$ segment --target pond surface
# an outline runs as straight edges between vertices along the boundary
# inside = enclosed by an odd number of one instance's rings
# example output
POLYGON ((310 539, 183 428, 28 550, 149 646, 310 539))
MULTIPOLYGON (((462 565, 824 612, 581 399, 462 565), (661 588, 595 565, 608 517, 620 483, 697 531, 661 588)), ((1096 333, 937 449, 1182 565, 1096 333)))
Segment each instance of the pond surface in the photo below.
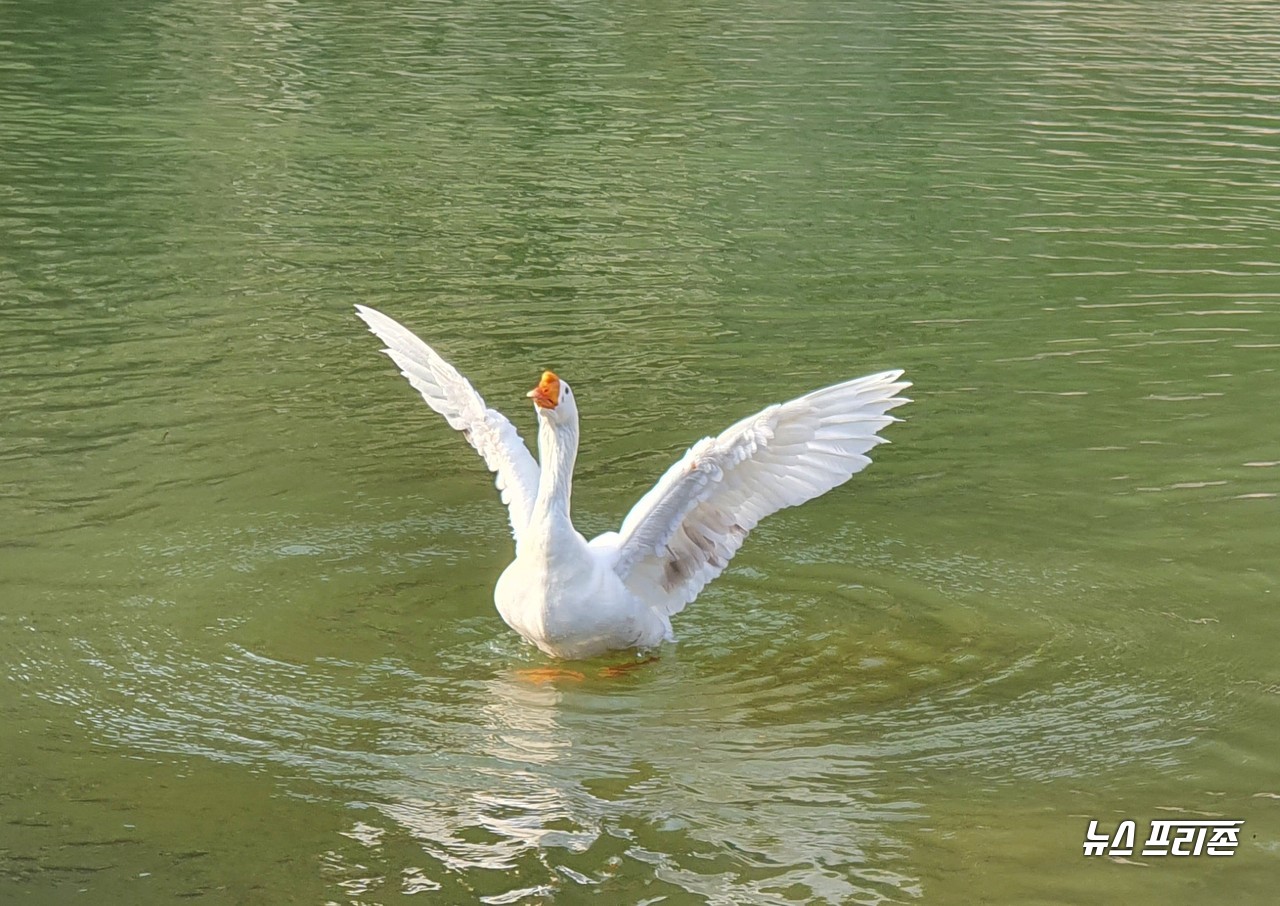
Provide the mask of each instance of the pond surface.
POLYGON ((0 598, 0 900, 16 903, 579 903, 601 894, 618 903, 1271 902, 1280 865, 1280 27, 1273 2, 876 2, 775 4, 138 2, 94 7, 12 0, 0 6, 0 598), (916 384, 874 465, 841 490, 764 522, 722 577, 677 619, 678 642, 624 677, 532 683, 519 671, 549 663, 501 624, 491 587, 512 553, 505 515, 480 461, 397 375, 352 311, 354 302, 381 308, 423 334, 527 433, 534 421, 523 394, 545 366, 572 380, 585 418, 574 514, 588 535, 611 528, 686 445, 769 403, 854 375, 900 366, 916 384), (1084 858, 1085 826, 1178 817, 1245 820, 1232 858, 1084 858))

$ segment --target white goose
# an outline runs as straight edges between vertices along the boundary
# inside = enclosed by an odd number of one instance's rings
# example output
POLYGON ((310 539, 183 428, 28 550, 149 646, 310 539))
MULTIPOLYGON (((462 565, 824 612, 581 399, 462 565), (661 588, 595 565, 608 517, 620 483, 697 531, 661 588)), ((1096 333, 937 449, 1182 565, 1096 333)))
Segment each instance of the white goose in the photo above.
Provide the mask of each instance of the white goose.
POLYGON ((784 404, 775 404, 694 445, 629 512, 620 529, 586 541, 570 520, 571 484, 579 437, 578 412, 570 386, 548 370, 530 393, 538 419, 539 465, 509 420, 486 404, 462 375, 408 329, 375 309, 356 305, 359 314, 412 385, 485 459, 509 512, 517 554, 497 582, 494 597, 498 611, 509 626, 548 655, 560 658, 588 658, 611 650, 651 648, 673 638, 670 620, 724 569, 749 532, 764 516, 815 497, 841 484, 871 462, 865 452, 884 441, 877 432, 897 419, 886 412, 910 400, 896 394, 910 386, 895 369, 822 388, 784 404))

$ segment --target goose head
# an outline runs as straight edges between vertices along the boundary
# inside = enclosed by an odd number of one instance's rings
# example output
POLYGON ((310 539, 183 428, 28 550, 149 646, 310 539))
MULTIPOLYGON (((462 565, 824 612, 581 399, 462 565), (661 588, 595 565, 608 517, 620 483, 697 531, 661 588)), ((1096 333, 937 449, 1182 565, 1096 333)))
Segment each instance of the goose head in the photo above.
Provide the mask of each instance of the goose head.
POLYGON ((568 384, 551 371, 545 371, 538 385, 526 395, 533 400, 539 418, 546 419, 556 425, 576 422, 577 410, 572 391, 568 384))

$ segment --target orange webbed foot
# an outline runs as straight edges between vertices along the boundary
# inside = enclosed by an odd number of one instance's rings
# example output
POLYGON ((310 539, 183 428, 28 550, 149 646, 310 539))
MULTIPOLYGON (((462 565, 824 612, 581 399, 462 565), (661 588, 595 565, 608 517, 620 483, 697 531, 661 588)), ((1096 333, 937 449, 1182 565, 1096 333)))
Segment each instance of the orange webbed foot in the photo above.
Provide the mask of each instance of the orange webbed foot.
POLYGON ((617 678, 627 675, 631 671, 648 664, 655 663, 660 659, 656 656, 651 656, 642 660, 632 661, 600 669, 598 675, 603 678, 617 678))
POLYGON ((541 667, 520 669, 516 671, 517 676, 533 684, 542 685, 564 680, 578 682, 585 680, 586 676, 582 672, 556 667, 541 667))

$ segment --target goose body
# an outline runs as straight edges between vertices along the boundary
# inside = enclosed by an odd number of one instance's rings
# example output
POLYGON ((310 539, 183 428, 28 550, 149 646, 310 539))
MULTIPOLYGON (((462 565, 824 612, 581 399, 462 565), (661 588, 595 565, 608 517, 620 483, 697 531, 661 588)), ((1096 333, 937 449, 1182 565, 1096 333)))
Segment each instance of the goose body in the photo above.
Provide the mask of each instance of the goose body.
POLYGON ((355 308, 410 383, 483 457, 508 508, 517 554, 495 585, 495 604, 506 624, 549 656, 586 659, 612 650, 649 649, 673 638, 670 620, 722 571, 758 520, 781 508, 797 505, 840 485, 871 462, 865 453, 884 440, 877 433, 896 419, 887 412, 909 400, 897 394, 910 386, 899 371, 888 371, 836 384, 767 408, 694 445, 631 510, 618 530, 588 541, 573 527, 570 509, 573 471, 579 440, 578 411, 571 387, 550 371, 530 394, 537 412, 539 461, 535 461, 512 424, 479 396, 466 379, 417 336, 386 315, 362 305, 355 308))

